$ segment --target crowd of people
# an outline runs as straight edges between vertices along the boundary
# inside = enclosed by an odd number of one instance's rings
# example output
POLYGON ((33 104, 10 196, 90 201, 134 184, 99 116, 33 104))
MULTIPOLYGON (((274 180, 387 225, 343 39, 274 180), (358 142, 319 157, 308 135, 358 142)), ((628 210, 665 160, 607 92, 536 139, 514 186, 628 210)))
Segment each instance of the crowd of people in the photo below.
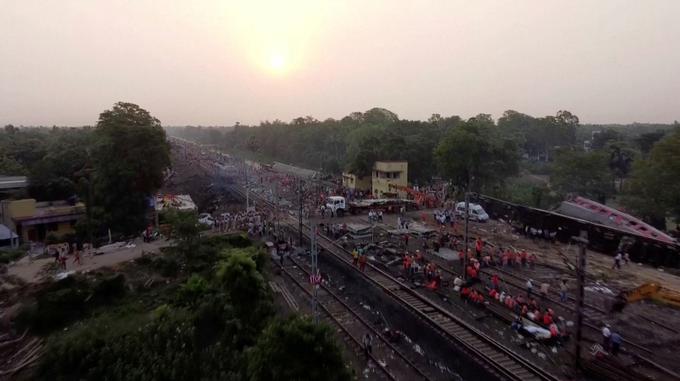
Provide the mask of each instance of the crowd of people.
POLYGON ((80 248, 76 242, 72 243, 64 243, 48 245, 46 251, 48 255, 54 258, 54 262, 60 270, 66 270, 67 266, 68 256, 72 255, 72 264, 80 266, 82 265, 82 256, 86 253, 91 252, 89 243, 83 244, 80 248))
POLYGON ((242 210, 244 211, 232 212, 226 212, 221 214, 216 218, 212 229, 219 232, 224 232, 240 230, 246 231, 250 236, 263 236, 267 234, 267 229, 271 227, 272 219, 270 215, 254 210, 242 210))

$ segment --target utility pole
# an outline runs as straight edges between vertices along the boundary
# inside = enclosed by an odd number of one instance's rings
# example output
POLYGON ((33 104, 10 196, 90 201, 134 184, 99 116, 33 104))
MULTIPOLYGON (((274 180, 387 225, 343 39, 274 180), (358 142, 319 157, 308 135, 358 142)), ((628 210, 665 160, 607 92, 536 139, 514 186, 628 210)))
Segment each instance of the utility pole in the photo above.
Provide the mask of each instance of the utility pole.
POLYGON ((298 225, 299 231, 299 246, 302 247, 303 241, 303 236, 302 232, 303 224, 303 200, 302 181, 300 178, 298 181, 298 192, 299 202, 298 219, 299 227, 298 225))
POLYGON ((465 250, 463 258, 463 279, 467 280, 467 264, 469 249, 468 249, 469 215, 469 180, 467 185, 466 183, 465 198, 465 209, 464 232, 464 250, 465 250))
MULTIPOLYGON (((92 171, 90 171, 88 178, 88 203, 86 206, 87 217, 88 231, 88 237, 90 245, 90 250, 92 250, 94 245, 93 238, 92 218, 93 196, 93 186, 92 171)), ((157 217, 158 211, 154 210, 157 217)), ((155 207, 155 201, 154 204, 155 207)))
POLYGON ((249 191, 248 172, 248 166, 246 162, 244 160, 244 168, 246 187, 246 211, 248 211, 250 206, 249 201, 249 191))
POLYGON ((312 311, 315 323, 318 323, 319 320, 317 307, 318 303, 318 290, 321 279, 320 272, 318 268, 318 258, 317 237, 318 231, 317 224, 313 223, 311 227, 311 240, 310 244, 311 264, 311 274, 310 279, 312 286, 312 311))
POLYGON ((576 320, 575 361, 577 369, 581 364, 581 352, 582 330, 584 303, 584 288, 586 269, 586 249, 588 242, 588 235, 586 230, 581 230, 579 237, 573 237, 571 238, 579 244, 579 253, 577 267, 577 297, 576 320))

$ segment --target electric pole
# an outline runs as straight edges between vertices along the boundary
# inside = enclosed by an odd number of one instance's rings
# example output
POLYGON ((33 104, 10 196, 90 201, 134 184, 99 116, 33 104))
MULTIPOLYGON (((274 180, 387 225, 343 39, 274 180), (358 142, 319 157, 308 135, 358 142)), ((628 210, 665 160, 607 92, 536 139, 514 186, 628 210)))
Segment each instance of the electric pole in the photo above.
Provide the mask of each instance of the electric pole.
POLYGON ((582 330, 584 303, 584 288, 586 269, 586 249, 588 242, 588 235, 586 230, 581 230, 579 237, 573 237, 571 238, 579 244, 579 252, 577 268, 577 298, 576 321, 575 360, 577 369, 581 364, 581 352, 582 330))
POLYGON ((244 160, 244 171, 245 175, 246 191, 246 211, 248 211, 250 206, 249 201, 249 190, 248 171, 248 166, 246 162, 244 160))
POLYGON ((316 223, 313 223, 311 227, 310 254, 311 252, 311 274, 310 278, 313 289, 312 292, 312 311, 315 323, 318 323, 319 320, 317 307, 318 303, 318 290, 321 280, 320 272, 318 268, 318 258, 317 237, 318 231, 316 223))
POLYGON ((303 224, 303 198, 302 181, 300 178, 298 181, 298 192, 299 202, 298 219, 299 227, 298 225, 299 231, 299 246, 302 247, 303 241, 303 236, 302 232, 303 224))
POLYGON ((468 249, 469 215, 469 180, 467 185, 466 183, 465 198, 465 209, 464 232, 464 250, 465 250, 463 258, 463 279, 467 281, 467 264, 469 249, 468 249))

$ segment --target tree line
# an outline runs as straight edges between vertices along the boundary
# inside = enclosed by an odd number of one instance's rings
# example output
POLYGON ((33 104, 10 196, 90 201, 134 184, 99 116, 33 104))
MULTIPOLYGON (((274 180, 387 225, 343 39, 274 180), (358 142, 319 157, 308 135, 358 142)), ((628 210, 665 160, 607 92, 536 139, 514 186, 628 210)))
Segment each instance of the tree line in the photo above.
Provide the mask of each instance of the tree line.
POLYGON ((108 230, 125 235, 138 233, 144 228, 151 198, 162 184, 165 170, 170 166, 169 145, 160 122, 147 111, 132 103, 118 102, 110 109, 101 113, 95 127, 69 128, 18 128, 8 124, 0 133, 0 175, 27 175, 30 183, 27 194, 18 194, 13 197, 32 197, 40 201, 67 200, 75 201, 79 199, 86 202, 89 218, 79 221, 76 227, 83 240, 91 232, 96 235, 104 235, 108 230))
POLYGON ((581 124, 577 115, 563 109, 554 115, 536 117, 509 109, 497 121, 487 114, 480 114, 467 120, 460 117, 434 114, 426 121, 403 120, 390 110, 374 108, 364 112, 354 112, 340 119, 318 120, 310 116, 296 118, 289 122, 279 120, 262 122, 257 126, 238 125, 229 128, 181 127, 167 129, 170 134, 198 141, 244 157, 268 161, 282 161, 334 175, 346 170, 359 175, 368 175, 375 160, 407 160, 409 164, 409 181, 415 185, 426 185, 436 179, 451 181, 458 192, 468 189, 536 207, 549 208, 570 194, 577 194, 607 203, 612 202, 662 228, 666 217, 680 217, 673 194, 678 185, 680 174, 674 167, 673 157, 661 150, 667 145, 674 146, 680 124, 588 125, 581 124), (662 179, 647 175, 654 170, 663 170, 669 174, 662 179), (664 196, 655 192, 655 188, 662 188, 664 196), (654 199, 645 193, 654 193, 654 199))

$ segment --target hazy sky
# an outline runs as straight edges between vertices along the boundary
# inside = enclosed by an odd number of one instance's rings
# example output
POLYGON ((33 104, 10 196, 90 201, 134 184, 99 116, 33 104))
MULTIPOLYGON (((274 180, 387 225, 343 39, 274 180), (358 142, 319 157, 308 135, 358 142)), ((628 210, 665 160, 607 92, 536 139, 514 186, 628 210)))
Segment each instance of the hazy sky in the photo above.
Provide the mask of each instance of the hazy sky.
POLYGON ((227 125, 311 115, 320 119, 335 118, 376 106, 388 108, 404 119, 426 119, 433 113, 467 117, 484 112, 498 117, 507 108, 543 117, 564 108, 578 115, 583 122, 672 122, 680 117, 680 0, 595 0, 419 1, 415 0, 303 1, 226 1, 0 0, 0 124, 82 125, 95 123, 99 113, 120 100, 136 103, 149 110, 166 125, 227 125))

